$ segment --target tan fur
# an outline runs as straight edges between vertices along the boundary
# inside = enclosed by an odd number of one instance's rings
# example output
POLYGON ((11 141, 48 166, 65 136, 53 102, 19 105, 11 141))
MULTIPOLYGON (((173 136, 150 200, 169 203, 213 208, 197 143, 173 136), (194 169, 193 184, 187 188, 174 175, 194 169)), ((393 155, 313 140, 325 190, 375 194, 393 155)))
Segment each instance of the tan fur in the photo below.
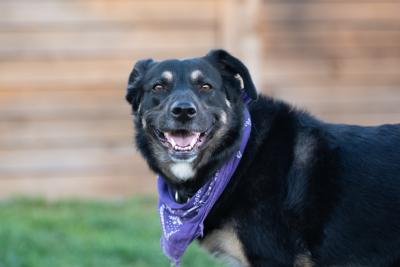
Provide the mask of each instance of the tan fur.
POLYGON ((294 267, 313 267, 314 265, 314 264, 310 256, 304 254, 300 254, 296 256, 294 264, 294 267))
POLYGON ((227 224, 221 229, 215 230, 206 236, 206 238, 201 241, 201 245, 209 251, 214 254, 219 258, 226 261, 233 266, 237 266, 246 267, 250 266, 244 252, 243 247, 240 241, 237 236, 236 231, 233 224, 227 224))
POLYGON ((308 164, 309 164, 310 161, 314 153, 313 153, 317 145, 315 139, 309 135, 310 134, 300 132, 297 137, 294 154, 295 154, 295 159, 296 163, 300 166, 304 166, 308 164))
POLYGON ((229 100, 227 99, 225 99, 225 102, 229 109, 230 107, 231 109, 231 104, 229 100))
POLYGON ((165 71, 162 73, 162 77, 168 81, 169 82, 171 82, 173 78, 173 75, 171 71, 165 71))
POLYGON ((199 77, 203 75, 201 71, 199 70, 194 70, 191 74, 190 76, 192 80, 192 81, 196 81, 199 77))
POLYGON ((223 124, 227 124, 227 116, 226 112, 222 111, 221 114, 220 119, 223 124))
POLYGON ((244 85, 245 87, 243 79, 240 75, 241 74, 237 74, 234 76, 238 81, 239 79, 240 83, 241 89, 244 89, 244 85))

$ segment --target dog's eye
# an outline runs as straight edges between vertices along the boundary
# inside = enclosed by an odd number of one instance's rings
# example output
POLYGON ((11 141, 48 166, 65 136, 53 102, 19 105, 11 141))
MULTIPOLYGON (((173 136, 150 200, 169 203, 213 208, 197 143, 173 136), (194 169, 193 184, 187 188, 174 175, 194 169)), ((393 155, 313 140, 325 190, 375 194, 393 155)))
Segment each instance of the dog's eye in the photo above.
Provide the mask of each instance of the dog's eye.
POLYGON ((158 92, 164 90, 164 86, 161 84, 155 84, 152 89, 154 90, 152 91, 158 92))
POLYGON ((201 88, 200 89, 204 91, 208 91, 212 89, 211 85, 209 84, 205 84, 201 85, 201 88))

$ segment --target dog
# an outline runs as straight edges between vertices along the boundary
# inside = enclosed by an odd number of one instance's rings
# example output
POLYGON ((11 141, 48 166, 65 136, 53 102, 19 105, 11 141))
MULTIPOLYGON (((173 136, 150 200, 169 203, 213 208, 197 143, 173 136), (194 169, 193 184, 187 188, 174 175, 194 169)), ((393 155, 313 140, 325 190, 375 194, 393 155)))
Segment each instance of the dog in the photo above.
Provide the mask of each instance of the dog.
POLYGON ((137 61, 129 77, 126 99, 131 105, 136 133, 136 145, 152 170, 163 176, 175 194, 175 200, 179 203, 185 203, 231 156, 240 144, 244 109, 248 108, 252 120, 251 134, 240 162, 231 179, 205 220, 203 236, 198 238, 199 243, 212 253, 225 259, 233 266, 272 267, 351 266, 400 267, 400 124, 389 124, 373 127, 326 123, 284 102, 257 93, 248 70, 242 62, 224 50, 212 50, 205 56, 191 59, 156 61, 149 59, 137 61), (241 94, 243 90, 252 101, 247 105, 242 101, 241 94))

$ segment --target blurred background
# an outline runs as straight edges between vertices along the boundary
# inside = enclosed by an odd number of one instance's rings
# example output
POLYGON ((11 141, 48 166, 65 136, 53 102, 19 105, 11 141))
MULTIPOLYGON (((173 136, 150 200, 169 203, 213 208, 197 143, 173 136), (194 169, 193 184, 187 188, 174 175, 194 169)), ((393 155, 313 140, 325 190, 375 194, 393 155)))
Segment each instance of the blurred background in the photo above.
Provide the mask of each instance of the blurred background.
POLYGON ((324 119, 337 122, 372 124, 400 121, 400 0, 165 0, 0 0, 0 197, 16 194, 44 195, 51 198, 77 196, 82 197, 118 197, 141 193, 154 193, 155 180, 134 148, 130 110, 124 99, 127 77, 136 60, 151 57, 158 59, 201 56, 213 48, 225 48, 243 60, 251 69, 259 91, 291 102, 310 111, 324 119))
MULTIPOLYGON (((151 57, 155 59, 202 56, 213 48, 224 48, 240 58, 249 66, 259 91, 288 101, 306 109, 325 120, 367 125, 400 122, 400 0, 0 0, 0 198, 5 199, 14 196, 40 196, 46 199, 74 198, 107 199, 124 199, 134 196, 155 195, 155 179, 134 148, 132 120, 129 107, 124 100, 127 77, 136 60, 151 57)), ((2 262, 1 246, 16 238, 0 239, 0 266, 34 266, 34 264, 11 265, 12 260, 2 262)), ((23 209, 32 203, 18 200, 11 210, 23 209)), ((37 206, 47 213, 46 202, 36 201, 37 206)), ((154 210, 156 205, 140 206, 135 200, 133 206, 154 210)), ((11 259, 18 258, 15 247, 10 247, 11 259)), ((69 209, 70 205, 66 203, 61 210, 69 209)), ((107 206, 111 211, 117 207, 107 206)))

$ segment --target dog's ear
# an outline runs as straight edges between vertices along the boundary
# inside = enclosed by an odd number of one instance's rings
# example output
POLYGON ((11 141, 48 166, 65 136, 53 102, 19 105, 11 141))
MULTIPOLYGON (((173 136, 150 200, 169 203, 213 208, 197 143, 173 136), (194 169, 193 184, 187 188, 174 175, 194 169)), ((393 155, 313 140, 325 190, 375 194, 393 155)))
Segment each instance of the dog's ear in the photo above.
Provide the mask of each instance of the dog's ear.
POLYGON ((224 50, 220 49, 218 50, 211 50, 206 56, 217 68, 224 75, 229 75, 239 80, 241 85, 244 89, 247 94, 251 99, 256 100, 257 98, 257 93, 256 89, 249 72, 246 66, 238 59, 234 57, 230 54, 224 50))
POLYGON ((129 77, 128 82, 126 95, 126 99, 132 106, 133 111, 136 112, 138 109, 141 97, 143 92, 142 93, 141 86, 142 86, 141 82, 145 74, 149 67, 154 61, 151 59, 143 59, 145 60, 140 60, 135 64, 133 69, 129 77))

